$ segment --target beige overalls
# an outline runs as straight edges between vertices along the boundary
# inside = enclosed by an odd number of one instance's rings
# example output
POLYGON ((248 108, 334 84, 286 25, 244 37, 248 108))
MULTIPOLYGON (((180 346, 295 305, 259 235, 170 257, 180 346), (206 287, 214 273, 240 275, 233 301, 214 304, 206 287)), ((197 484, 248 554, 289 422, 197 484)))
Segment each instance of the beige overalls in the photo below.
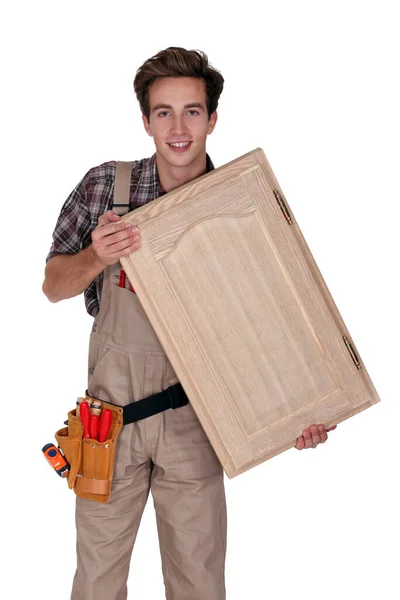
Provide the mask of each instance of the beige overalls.
MULTIPOLYGON (((132 550, 148 495, 151 489, 156 514, 163 573, 167 600, 225 600, 224 570, 226 549, 226 507, 222 467, 190 403, 175 409, 170 409, 142 420, 124 426, 118 440, 111 496, 107 504, 76 498, 77 549, 77 569, 74 580, 71 600, 125 600, 127 596, 127 581, 132 550)), ((120 263, 105 269, 100 311, 95 319, 90 339, 88 389, 89 395, 121 405, 125 405, 164 390, 178 380, 135 294, 129 289, 119 287, 120 263)))

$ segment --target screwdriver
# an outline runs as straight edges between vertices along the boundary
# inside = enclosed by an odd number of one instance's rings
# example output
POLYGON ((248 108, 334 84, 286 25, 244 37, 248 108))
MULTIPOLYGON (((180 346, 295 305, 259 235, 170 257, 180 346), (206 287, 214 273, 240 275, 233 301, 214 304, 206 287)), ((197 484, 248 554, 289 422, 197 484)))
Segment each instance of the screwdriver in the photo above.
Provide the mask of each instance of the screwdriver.
POLYGON ((98 439, 99 427, 99 419, 98 415, 93 415, 93 413, 90 417, 89 427, 90 435, 91 438, 96 440, 98 439))
POLYGON ((112 419, 112 411, 109 409, 103 409, 100 417, 99 424, 99 442, 103 442, 107 440, 111 429, 112 419))
POLYGON ((91 414, 100 417, 101 412, 102 402, 98 400, 93 400, 91 407, 91 414))
POLYGON ((88 401, 87 402, 89 406, 89 409, 92 402, 92 400, 91 399, 85 400, 85 398, 81 397, 79 397, 76 402, 76 416, 79 417, 80 415, 80 406, 81 402, 86 401, 88 401))
POLYGON ((86 438, 90 438, 90 429, 89 425, 90 417, 90 410, 89 405, 87 401, 84 401, 80 403, 80 416, 81 420, 84 430, 84 437, 86 438))

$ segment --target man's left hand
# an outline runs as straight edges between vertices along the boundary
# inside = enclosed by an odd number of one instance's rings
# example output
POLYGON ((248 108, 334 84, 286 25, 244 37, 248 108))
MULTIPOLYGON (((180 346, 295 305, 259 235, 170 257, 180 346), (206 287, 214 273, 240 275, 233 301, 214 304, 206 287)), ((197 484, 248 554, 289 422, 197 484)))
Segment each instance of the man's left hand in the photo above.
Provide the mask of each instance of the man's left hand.
POLYGON ((328 439, 327 432, 334 430, 337 426, 336 425, 326 430, 323 424, 312 424, 309 428, 305 429, 300 437, 298 437, 296 441, 295 448, 299 450, 310 448, 316 448, 318 444, 323 443, 328 439))

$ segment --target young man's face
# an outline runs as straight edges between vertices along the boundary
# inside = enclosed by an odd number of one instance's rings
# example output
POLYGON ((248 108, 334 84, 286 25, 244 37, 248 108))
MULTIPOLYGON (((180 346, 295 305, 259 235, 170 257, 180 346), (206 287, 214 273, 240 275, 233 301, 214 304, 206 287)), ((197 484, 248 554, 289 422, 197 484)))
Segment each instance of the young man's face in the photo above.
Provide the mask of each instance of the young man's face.
POLYGON ((204 159, 207 135, 213 131, 217 118, 216 111, 209 118, 207 113, 205 84, 203 80, 191 77, 162 77, 155 80, 149 89, 149 97, 150 111, 149 120, 143 115, 143 123, 148 134, 153 136, 158 157, 172 167, 187 167, 204 159))

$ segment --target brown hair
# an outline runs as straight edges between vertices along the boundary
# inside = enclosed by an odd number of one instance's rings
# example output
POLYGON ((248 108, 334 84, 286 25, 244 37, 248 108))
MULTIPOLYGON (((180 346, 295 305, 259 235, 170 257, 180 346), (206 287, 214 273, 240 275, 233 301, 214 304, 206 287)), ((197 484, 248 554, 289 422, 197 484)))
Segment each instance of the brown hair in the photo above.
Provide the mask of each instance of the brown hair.
POLYGON ((206 87, 206 97, 208 117, 217 109, 219 97, 223 90, 224 80, 220 72, 213 68, 210 64, 207 56, 204 52, 197 50, 188 50, 178 47, 170 47, 157 53, 156 55, 145 61, 143 65, 137 70, 134 82, 134 88, 142 113, 148 120, 150 115, 149 94, 149 88, 156 78, 161 77, 195 77, 204 80, 206 87))

